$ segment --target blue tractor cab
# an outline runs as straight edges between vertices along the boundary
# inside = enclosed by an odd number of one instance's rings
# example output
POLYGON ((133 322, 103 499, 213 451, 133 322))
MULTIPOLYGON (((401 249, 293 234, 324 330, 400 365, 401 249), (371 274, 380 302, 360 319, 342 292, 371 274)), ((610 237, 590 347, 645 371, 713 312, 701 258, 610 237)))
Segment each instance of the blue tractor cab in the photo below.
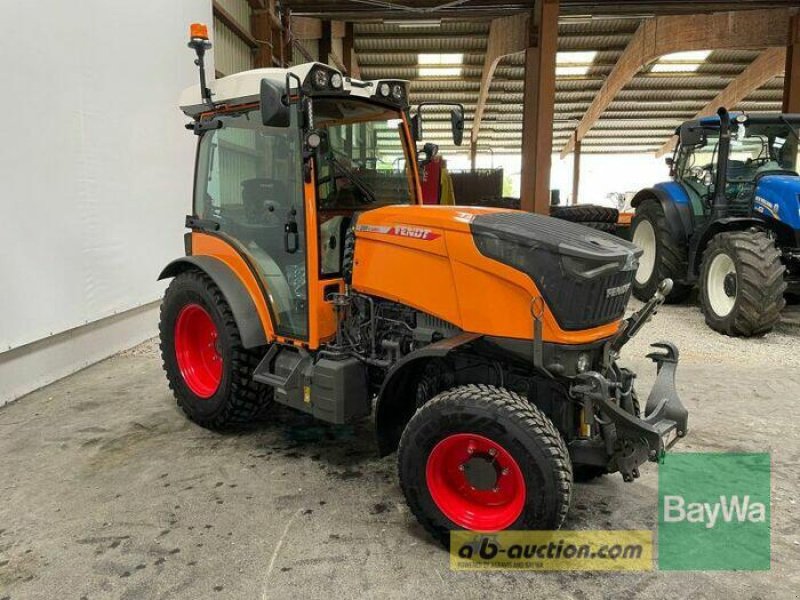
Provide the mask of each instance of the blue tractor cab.
POLYGON ((668 158, 671 180, 640 191, 633 199, 632 241, 644 250, 634 282, 634 295, 641 300, 649 299, 663 278, 672 278, 675 285, 666 301, 676 303, 686 299, 695 285, 699 284, 701 305, 708 326, 728 335, 739 336, 761 335, 773 329, 785 304, 785 294, 800 294, 800 176, 798 172, 800 114, 732 114, 722 107, 715 116, 688 121, 677 128, 678 144, 672 157, 668 158))

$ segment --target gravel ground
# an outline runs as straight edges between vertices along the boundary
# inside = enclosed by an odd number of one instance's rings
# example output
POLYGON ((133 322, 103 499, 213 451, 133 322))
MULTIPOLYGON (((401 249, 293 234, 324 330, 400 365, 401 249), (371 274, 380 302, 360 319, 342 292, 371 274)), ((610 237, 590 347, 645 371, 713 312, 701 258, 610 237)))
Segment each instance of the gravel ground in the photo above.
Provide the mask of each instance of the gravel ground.
MULTIPOLYGON (((763 361, 776 363, 791 369, 800 368, 800 353, 798 349, 800 330, 800 305, 787 306, 778 325, 771 333, 760 338, 734 338, 718 334, 707 326, 699 307, 695 302, 687 305, 665 306, 643 330, 640 337, 633 340, 625 350, 626 355, 643 354, 647 344, 656 339, 664 339, 675 343, 680 350, 682 359, 693 362, 707 362, 744 364, 763 361)), ((633 299, 629 312, 640 308, 643 304, 633 299)))
MULTIPOLYGON (((194 426, 177 409, 164 380, 154 340, 62 380, 0 410, 0 600, 68 598, 172 599, 221 598, 397 598, 534 597, 585 600, 613 597, 656 598, 797 599, 800 588, 800 523, 796 501, 800 476, 800 435, 791 414, 800 392, 800 375, 797 370, 800 311, 791 307, 777 331, 759 340, 734 340, 709 331, 695 307, 666 307, 625 351, 622 359, 638 371, 640 390, 649 387, 655 372, 645 355, 649 343, 663 339, 675 341, 682 351, 677 387, 690 413, 690 432, 677 451, 766 451, 772 454, 772 567, 766 572, 476 573, 450 571, 447 554, 425 534, 408 511, 396 479, 395 456, 377 458, 369 419, 352 426, 332 427, 278 406, 267 424, 238 434, 220 435, 194 426)), ((656 529, 658 466, 649 463, 636 483, 626 484, 617 475, 575 487, 565 529, 656 529)))

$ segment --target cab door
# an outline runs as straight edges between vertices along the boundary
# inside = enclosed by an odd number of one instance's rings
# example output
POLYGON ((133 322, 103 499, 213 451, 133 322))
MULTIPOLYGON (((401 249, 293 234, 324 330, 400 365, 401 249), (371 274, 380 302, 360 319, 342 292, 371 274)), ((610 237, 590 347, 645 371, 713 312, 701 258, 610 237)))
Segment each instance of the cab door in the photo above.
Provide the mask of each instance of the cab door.
POLYGON ((314 271, 309 268, 306 241, 306 206, 303 180, 301 139, 297 113, 292 110, 290 127, 263 127, 258 109, 220 115, 223 127, 204 133, 198 151, 194 205, 195 216, 214 225, 215 230, 209 232, 223 239, 243 257, 258 280, 268 307, 274 333, 279 337, 305 342, 309 341, 309 273, 314 271))

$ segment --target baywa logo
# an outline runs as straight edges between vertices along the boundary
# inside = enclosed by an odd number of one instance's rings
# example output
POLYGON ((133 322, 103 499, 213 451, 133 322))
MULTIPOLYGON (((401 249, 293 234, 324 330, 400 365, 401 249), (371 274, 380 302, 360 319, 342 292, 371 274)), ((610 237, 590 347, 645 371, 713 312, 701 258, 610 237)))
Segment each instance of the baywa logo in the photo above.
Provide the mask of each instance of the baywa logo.
POLYGON ((766 506, 760 502, 751 502, 750 495, 745 495, 743 499, 738 496, 720 496, 717 503, 699 502, 688 503, 682 496, 665 496, 663 509, 664 523, 675 523, 685 521, 693 523, 703 523, 706 528, 714 528, 720 517, 724 523, 740 522, 762 523, 766 522, 766 506))
POLYGON ((666 456, 659 470, 659 521, 658 546, 659 568, 669 570, 768 570, 770 566, 770 460, 769 454, 711 453, 675 453, 666 456))

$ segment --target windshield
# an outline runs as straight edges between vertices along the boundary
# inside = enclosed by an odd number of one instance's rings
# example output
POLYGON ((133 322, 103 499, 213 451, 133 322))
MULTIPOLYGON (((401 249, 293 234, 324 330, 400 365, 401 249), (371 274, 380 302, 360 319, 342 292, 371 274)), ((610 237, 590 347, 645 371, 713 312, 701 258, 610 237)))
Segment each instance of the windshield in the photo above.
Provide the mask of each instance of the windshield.
MULTIPOLYGON (((727 176, 729 181, 751 181, 758 175, 766 171, 796 171, 798 164, 798 140, 789 125, 780 123, 768 125, 762 124, 738 128, 734 126, 732 130, 727 176)), ((703 170, 713 173, 717 159, 719 131, 707 130, 707 139, 705 144, 690 150, 685 166, 686 171, 698 171, 703 170)))
POLYGON ((398 111, 359 100, 358 99, 314 99, 313 108, 316 128, 322 132, 323 140, 318 152, 317 171, 319 210, 357 210, 397 204, 412 204, 415 200, 415 189, 412 171, 407 166, 403 121, 398 111))

